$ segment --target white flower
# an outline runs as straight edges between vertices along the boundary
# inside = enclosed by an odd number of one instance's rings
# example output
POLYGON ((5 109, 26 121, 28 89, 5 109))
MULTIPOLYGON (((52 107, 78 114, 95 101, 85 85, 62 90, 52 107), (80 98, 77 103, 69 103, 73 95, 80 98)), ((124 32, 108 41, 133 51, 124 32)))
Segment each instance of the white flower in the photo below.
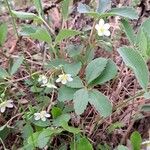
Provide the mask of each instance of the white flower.
POLYGON ((13 108, 13 103, 12 105, 13 101, 12 100, 8 100, 6 101, 5 101, 1 103, 0 104, 0 112, 3 113, 5 112, 6 108, 13 108))
POLYGON ((73 81, 73 77, 72 79, 71 74, 63 74, 59 75, 57 80, 55 81, 57 82, 61 82, 63 84, 67 84, 65 83, 73 81))
POLYGON ((42 121, 46 121, 46 119, 50 117, 50 114, 45 111, 42 111, 38 113, 34 113, 34 119, 36 120, 40 120, 41 118, 42 121))
POLYGON ((45 87, 58 89, 57 88, 54 84, 52 84, 49 82, 48 81, 47 77, 44 75, 40 75, 38 79, 38 82, 41 83, 41 87, 45 87))
POLYGON ((95 27, 97 31, 99 36, 104 36, 102 35, 109 36, 110 36, 110 31, 109 30, 110 26, 107 22, 106 24, 103 19, 100 19, 99 23, 98 25, 97 23, 95 27))
POLYGON ((48 81, 47 77, 44 75, 40 75, 38 79, 38 83, 39 82, 43 84, 46 84, 48 81))
POLYGON ((52 88, 57 89, 57 87, 55 85, 48 82, 45 86, 49 88, 52 88))

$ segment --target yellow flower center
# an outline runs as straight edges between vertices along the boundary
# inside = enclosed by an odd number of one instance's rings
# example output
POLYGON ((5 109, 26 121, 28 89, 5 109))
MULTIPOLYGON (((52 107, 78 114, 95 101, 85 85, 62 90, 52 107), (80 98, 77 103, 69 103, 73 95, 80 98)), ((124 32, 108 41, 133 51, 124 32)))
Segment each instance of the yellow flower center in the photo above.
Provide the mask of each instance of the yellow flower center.
POLYGON ((100 27, 99 30, 99 32, 104 32, 106 30, 102 27, 100 27))
POLYGON ((60 78, 63 80, 67 80, 67 75, 63 74, 64 75, 60 78))

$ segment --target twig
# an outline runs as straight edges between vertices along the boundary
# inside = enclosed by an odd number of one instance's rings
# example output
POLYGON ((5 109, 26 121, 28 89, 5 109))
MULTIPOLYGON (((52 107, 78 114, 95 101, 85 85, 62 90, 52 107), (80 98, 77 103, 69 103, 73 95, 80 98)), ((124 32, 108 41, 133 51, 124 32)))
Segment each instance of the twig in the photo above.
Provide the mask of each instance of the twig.
POLYGON ((4 149, 4 150, 8 150, 5 145, 2 139, 0 137, 0 142, 1 142, 4 149))
POLYGON ((124 144, 126 139, 126 138, 131 130, 134 124, 135 120, 134 119, 128 127, 126 131, 121 140, 121 144, 124 144))
POLYGON ((117 105, 117 106, 113 109, 117 111, 119 108, 125 107, 128 103, 129 102, 135 99, 136 98, 137 98, 141 96, 146 92, 142 90, 141 91, 134 95, 134 96, 127 99, 117 105))

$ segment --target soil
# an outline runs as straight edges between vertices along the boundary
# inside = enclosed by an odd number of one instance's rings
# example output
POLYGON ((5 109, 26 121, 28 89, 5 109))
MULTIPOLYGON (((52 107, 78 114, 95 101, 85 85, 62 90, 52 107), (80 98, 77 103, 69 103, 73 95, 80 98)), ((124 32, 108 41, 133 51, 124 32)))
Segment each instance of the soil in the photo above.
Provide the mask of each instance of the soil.
MULTIPOLYGON (((138 98, 133 101, 127 106, 122 109, 105 120, 101 120, 101 119, 95 109, 91 106, 89 106, 82 116, 79 119, 73 112, 70 124, 74 126, 78 126, 79 124, 83 124, 83 128, 86 134, 95 147, 100 143, 106 143, 112 147, 117 146, 121 141, 123 145, 124 144, 128 144, 127 139, 129 139, 132 132, 136 130, 141 134, 143 140, 148 140, 150 135, 150 113, 145 113, 141 112, 141 118, 135 120, 134 117, 138 111, 139 105, 145 104, 150 102, 148 99, 146 102, 144 98, 138 98), (117 129, 112 133, 108 133, 108 128, 111 124, 117 122, 121 122, 124 127, 117 129)), ((113 80, 102 86, 97 86, 96 88, 109 97, 114 107, 124 100, 130 97, 135 95, 140 88, 136 79, 132 71, 125 66, 121 58, 116 51, 118 47, 124 45, 128 45, 128 41, 124 33, 120 32, 119 28, 119 24, 115 22, 115 18, 109 18, 110 23, 116 28, 112 28, 113 35, 114 37, 116 33, 121 35, 119 37, 113 40, 113 52, 107 52, 101 48, 95 49, 95 57, 105 57, 110 58, 114 60, 118 67, 118 76, 113 80)), ((32 72, 41 71, 43 70, 42 65, 42 56, 44 52, 45 45, 31 39, 22 37, 17 39, 13 31, 10 19, 7 12, 0 15, 0 20, 4 19, 5 21, 10 22, 9 27, 9 32, 7 40, 3 48, 0 48, 0 67, 1 66, 8 69, 9 65, 10 59, 18 56, 19 54, 24 53, 27 60, 28 65, 32 68, 32 72), (5 56, 1 54, 2 50, 5 51, 5 56)), ((27 107, 29 101, 34 103, 35 99, 34 96, 25 85, 23 81, 29 75, 25 68, 22 66, 14 77, 14 80, 18 80, 15 85, 11 90, 12 93, 20 91, 24 92, 26 96, 21 97, 22 103, 24 102, 25 107, 27 107)), ((53 24, 52 28, 55 30, 56 34, 61 26, 61 21, 59 7, 59 1, 55 2, 44 1, 45 11, 46 14, 51 16, 53 20, 53 24)), ((66 25, 73 29, 82 30, 86 25, 91 26, 93 22, 93 19, 89 19, 89 17, 77 13, 75 7, 70 19, 66 25)), ((150 16, 150 0, 143 0, 137 4, 136 8, 140 16, 138 20, 131 22, 135 30, 137 29, 146 18, 150 16)), ((18 136, 20 136, 20 133, 11 133, 5 142, 9 149, 11 149, 12 143, 11 141, 16 142, 19 146, 20 142, 18 136)), ((131 4, 131 0, 112 0, 112 6, 117 7, 121 4, 122 6, 126 6, 131 4)), ((0 123, 1 125, 5 123, 9 117, 16 115, 18 113, 17 109, 13 112, 9 112, 10 114, 8 118, 3 118, 0 114, 0 123)), ((35 12, 34 8, 30 7, 30 5, 25 5, 22 7, 16 7, 17 9, 21 9, 24 11, 35 12)), ((50 54, 46 53, 46 58, 47 60, 51 58, 50 54)), ((81 1, 88 4, 91 0, 83 0, 81 1)), ((19 20, 17 20, 17 24, 23 24, 19 20)), ((77 6, 77 1, 74 1, 74 6, 77 6)), ((77 39, 74 39, 75 42, 81 42, 77 39)), ((63 136, 58 139, 64 140, 63 136)), ((19 116, 17 120, 21 119, 19 116)), ((13 120, 12 124, 16 122, 13 120)))

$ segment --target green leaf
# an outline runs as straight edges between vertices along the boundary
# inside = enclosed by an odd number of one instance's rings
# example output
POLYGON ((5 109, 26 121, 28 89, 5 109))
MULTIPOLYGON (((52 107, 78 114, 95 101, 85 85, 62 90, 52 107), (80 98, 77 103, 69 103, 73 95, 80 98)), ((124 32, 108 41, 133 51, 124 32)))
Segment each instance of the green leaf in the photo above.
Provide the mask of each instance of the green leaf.
POLYGON ((11 11, 14 17, 15 15, 16 18, 23 19, 35 19, 40 20, 40 18, 36 15, 34 13, 30 13, 26 12, 18 11, 11 10, 11 11))
POLYGON ((37 140, 38 146, 38 147, 42 149, 43 148, 47 145, 50 140, 51 136, 54 135, 61 133, 63 130, 64 129, 56 129, 46 128, 48 129, 43 129, 43 130, 39 135, 37 140))
POLYGON ((119 16, 131 19, 138 19, 138 15, 134 8, 130 7, 123 7, 119 8, 115 8, 111 9, 108 13, 112 14, 114 16, 119 16))
POLYGON ((42 4, 41 0, 33 0, 34 4, 34 6, 35 6, 37 11, 39 14, 39 16, 42 12, 42 4))
POLYGON ((109 145, 105 143, 103 144, 98 144, 97 148, 98 146, 98 150, 110 150, 111 149, 109 145))
POLYGON ((146 54, 148 47, 147 38, 145 33, 144 32, 142 28, 141 28, 138 33, 137 36, 136 42, 139 49, 140 53, 143 57, 143 58, 147 59, 147 52, 146 54))
POLYGON ((139 132, 136 131, 132 133, 130 137, 131 142, 133 150, 141 150, 141 145, 142 141, 141 134, 140 136, 139 132))
POLYGON ((145 33, 147 40, 147 49, 146 53, 148 57, 149 59, 150 57, 150 38, 147 33, 146 35, 145 33))
POLYGON ((103 13, 108 10, 110 10, 111 6, 111 0, 98 0, 98 3, 97 12, 102 13, 103 13))
POLYGON ((150 99, 150 92, 145 92, 143 96, 144 96, 145 99, 150 99))
POLYGON ((95 59, 88 64, 86 70, 86 80, 88 83, 89 84, 90 83, 99 76, 101 75, 101 74, 104 70, 107 64, 107 59, 103 58, 97 58, 95 59))
POLYGON ((111 10, 104 13, 101 13, 95 12, 88 7, 87 5, 80 3, 79 2, 78 8, 78 12, 80 13, 84 13, 89 15, 95 18, 103 18, 111 16, 119 16, 131 19, 138 19, 138 15, 134 8, 130 7, 126 7, 116 8, 111 9, 111 10))
POLYGON ((22 146, 20 150, 35 150, 35 148, 32 144, 24 143, 24 144, 23 148, 22 146))
POLYGON ((34 93, 39 93, 44 90, 43 89, 42 87, 38 87, 33 85, 33 86, 30 87, 30 91, 34 93))
POLYGON ((142 0, 132 0, 131 5, 131 6, 136 7, 138 6, 136 5, 139 5, 141 1, 142 0))
POLYGON ((47 127, 51 125, 51 122, 48 120, 44 121, 40 120, 36 121, 33 117, 31 121, 34 125, 41 127, 47 127))
POLYGON ((73 97, 74 93, 78 90, 76 89, 70 88, 65 86, 61 86, 58 91, 58 100, 64 102, 65 101, 69 101, 73 99, 73 97))
POLYGON ((108 132, 111 133, 115 131, 115 129, 119 129, 125 126, 124 125, 122 122, 114 122, 116 123, 112 123, 108 128, 108 132))
POLYGON ((70 127, 67 122, 63 122, 62 125, 62 126, 65 130, 74 134, 77 134, 81 132, 79 128, 70 127))
POLYGON ((132 69, 135 74, 136 77, 139 82, 139 83, 144 90, 146 90, 149 82, 149 74, 147 66, 145 62, 139 53, 131 48, 127 47, 120 47, 118 51, 126 65, 132 69))
POLYGON ((101 75, 92 82, 91 83, 90 85, 94 86, 98 84, 103 84, 108 81, 109 81, 114 78, 117 74, 117 68, 116 64, 111 60, 109 58, 106 66, 101 75))
POLYGON ((69 121, 71 117, 70 118, 70 114, 63 114, 57 117, 57 118, 53 120, 53 125, 57 127, 63 126, 62 125, 63 122, 69 123, 67 122, 69 121))
POLYGON ((82 53, 83 45, 77 45, 69 44, 71 45, 67 45, 65 49, 66 49, 67 52, 70 57, 75 57, 79 55, 80 55, 81 51, 82 53))
POLYGON ((33 147, 37 147, 38 143, 37 142, 38 137, 40 133, 41 132, 36 132, 32 134, 27 140, 28 144, 32 145, 33 147))
POLYGON ((91 8, 87 5, 85 4, 79 3, 77 9, 78 12, 81 13, 87 13, 91 12, 91 8))
POLYGON ((94 106, 98 112, 99 112, 101 116, 105 117, 109 117, 107 116, 111 115, 112 111, 112 107, 110 102, 108 98, 100 92, 96 90, 91 90, 93 91, 89 91, 89 101, 91 105, 95 105, 94 106))
POLYGON ((44 66, 49 69, 53 69, 60 68, 60 66, 65 66, 63 65, 69 64, 63 59, 56 59, 49 61, 47 65, 44 66))
POLYGON ((92 144, 89 142, 87 138, 84 137, 80 139, 79 140, 77 143, 77 150, 93 150, 92 144))
POLYGON ((23 127, 22 132, 22 136, 24 139, 25 140, 29 138, 27 137, 29 137, 33 134, 33 130, 32 126, 28 123, 24 126, 23 127))
POLYGON ((74 108, 73 105, 66 105, 63 110, 63 113, 70 113, 74 112, 74 108))
POLYGON ((0 25, 0 45, 1 47, 4 43, 7 37, 7 25, 3 23, 3 24, 0 25))
POLYGON ((117 150, 128 150, 128 148, 126 146, 122 145, 118 145, 117 150))
POLYGON ((144 30, 145 34, 146 32, 149 37, 150 39, 150 18, 149 18, 142 24, 141 28, 144 30))
POLYGON ((150 58, 150 27, 149 29, 150 23, 150 19, 147 19, 141 26, 141 31, 142 29, 147 39, 147 54, 150 58))
POLYGON ((150 112, 150 104, 146 104, 141 107, 141 111, 148 112, 150 112))
POLYGON ((24 58, 23 56, 19 56, 19 57, 13 64, 11 68, 10 73, 11 75, 15 74, 20 67, 23 62, 24 58))
POLYGON ((74 95, 73 102, 74 100, 74 108, 77 115, 81 115, 83 113, 87 106, 89 98, 88 91, 85 89, 81 89, 77 91, 76 91, 74 95))
POLYGON ((3 140, 5 140, 11 132, 11 128, 6 124, 2 126, 0 126, 0 138, 3 140))
POLYGON ((36 39, 43 42, 48 42, 46 43, 51 44, 52 43, 52 39, 50 35, 47 30, 43 27, 44 28, 28 25, 26 25, 22 27, 20 33, 19 31, 20 35, 24 36, 28 36, 34 39, 36 39))
POLYGON ((64 68, 65 73, 70 74, 73 76, 76 76, 79 72, 82 66, 83 65, 79 62, 77 63, 66 64, 65 63, 64 68))
POLYGON ((10 76, 9 75, 8 73, 4 68, 0 67, 0 78, 4 79, 10 76))
POLYGON ((83 88, 84 86, 81 79, 77 76, 78 77, 74 77, 73 80, 74 81, 68 82, 67 82, 66 86, 72 88, 83 88))
POLYGON ((94 58, 95 56, 95 52, 93 47, 89 46, 88 46, 86 50, 85 55, 83 58, 84 61, 82 61, 86 64, 90 63, 94 58))
POLYGON ((55 40, 55 44, 58 44, 65 39, 67 39, 71 37, 75 36, 79 34, 81 34, 81 32, 75 30, 67 29, 62 29, 57 36, 55 40))
POLYGON ((107 52, 112 52, 113 48, 113 47, 112 43, 108 41, 109 42, 101 40, 99 42, 97 39, 97 45, 103 49, 104 50, 109 51, 107 52))
POLYGON ((62 110, 58 107, 56 107, 54 106, 51 111, 52 117, 55 118, 56 118, 62 114, 62 110))
POLYGON ((135 44, 135 41, 136 37, 134 32, 133 29, 129 23, 129 21, 124 19, 121 21, 121 22, 125 33, 128 38, 128 40, 129 40, 131 44, 135 44))
POLYGON ((72 1, 73 0, 63 0, 62 5, 62 15, 65 22, 68 18, 69 12, 69 6, 72 1))

